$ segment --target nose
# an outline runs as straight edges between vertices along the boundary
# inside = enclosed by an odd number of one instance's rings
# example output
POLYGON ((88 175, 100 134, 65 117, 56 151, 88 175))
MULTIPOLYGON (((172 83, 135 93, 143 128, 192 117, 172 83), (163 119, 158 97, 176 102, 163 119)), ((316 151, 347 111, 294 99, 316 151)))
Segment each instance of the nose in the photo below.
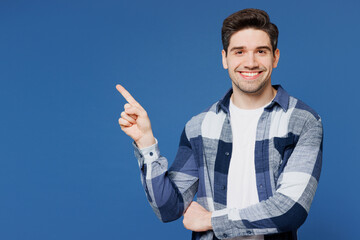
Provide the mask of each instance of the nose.
POLYGON ((251 69, 249 70, 256 68, 260 67, 259 66, 258 62, 257 61, 256 57, 253 53, 249 53, 247 56, 244 66, 246 68, 251 69))

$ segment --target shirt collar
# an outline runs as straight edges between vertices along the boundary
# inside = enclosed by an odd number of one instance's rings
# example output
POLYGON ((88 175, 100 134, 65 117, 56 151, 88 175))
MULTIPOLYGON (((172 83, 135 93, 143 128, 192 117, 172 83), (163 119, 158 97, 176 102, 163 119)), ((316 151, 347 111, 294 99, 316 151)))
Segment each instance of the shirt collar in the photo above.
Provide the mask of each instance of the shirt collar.
MULTIPOLYGON (((288 110, 289 102, 289 94, 280 86, 282 85, 273 85, 273 86, 277 91, 277 93, 275 97, 271 103, 266 107, 266 109, 270 109, 276 104, 278 104, 285 112, 288 110)), ((216 107, 216 112, 217 114, 220 110, 220 109, 224 111, 225 113, 229 113, 229 110, 230 98, 233 92, 233 88, 230 88, 225 95, 218 103, 216 107)))

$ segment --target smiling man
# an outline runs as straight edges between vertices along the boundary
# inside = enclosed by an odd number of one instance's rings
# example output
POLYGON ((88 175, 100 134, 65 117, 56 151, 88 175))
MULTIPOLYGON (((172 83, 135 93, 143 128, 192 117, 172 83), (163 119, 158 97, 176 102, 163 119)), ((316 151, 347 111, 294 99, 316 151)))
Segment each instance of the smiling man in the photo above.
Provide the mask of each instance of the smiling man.
POLYGON ((280 85, 272 86, 271 81, 272 70, 277 67, 280 55, 277 45, 278 29, 270 20, 266 12, 256 9, 245 9, 233 14, 224 20, 222 31, 223 48, 222 53, 223 68, 227 69, 233 86, 223 98, 210 106, 208 110, 193 117, 186 125, 181 136, 178 153, 171 167, 167 168, 168 163, 166 158, 160 155, 158 144, 152 132, 150 121, 145 110, 121 85, 117 85, 117 89, 128 101, 119 121, 122 130, 134 140, 135 154, 139 162, 143 185, 150 204, 161 221, 168 222, 184 216, 183 222, 185 227, 193 231, 193 239, 297 239, 297 230, 306 219, 319 181, 322 159, 322 124, 318 114, 297 98, 290 96, 280 85), (197 193, 197 202, 192 200, 197 193))

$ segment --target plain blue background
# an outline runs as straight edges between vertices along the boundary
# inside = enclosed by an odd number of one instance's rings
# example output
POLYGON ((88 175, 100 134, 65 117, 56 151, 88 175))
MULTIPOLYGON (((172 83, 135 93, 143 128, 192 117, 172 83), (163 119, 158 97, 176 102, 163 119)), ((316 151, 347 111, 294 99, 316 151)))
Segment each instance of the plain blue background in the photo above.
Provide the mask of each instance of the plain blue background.
POLYGON ((138 166, 132 150, 131 141, 121 130, 117 122, 125 101, 115 89, 116 82, 123 84, 149 113, 155 134, 159 141, 162 152, 171 162, 176 153, 179 137, 186 121, 220 98, 231 85, 228 75, 221 65, 221 40, 220 31, 223 19, 235 11, 249 7, 265 9, 280 30, 279 45, 281 52, 280 62, 272 77, 273 83, 280 83, 289 92, 314 108, 322 117, 325 130, 323 168, 319 186, 308 219, 299 231, 300 239, 353 239, 357 235, 359 210, 359 134, 358 119, 360 36, 358 13, 359 1, 245 1, 238 0, 216 1, 148 1, 144 0, 122 1, 109 0, 95 1, 78 0, 35 1, 0 0, 0 108, 0 239, 10 240, 109 239, 190 239, 190 232, 183 228, 181 220, 165 224, 158 220, 148 204, 140 182, 138 166))

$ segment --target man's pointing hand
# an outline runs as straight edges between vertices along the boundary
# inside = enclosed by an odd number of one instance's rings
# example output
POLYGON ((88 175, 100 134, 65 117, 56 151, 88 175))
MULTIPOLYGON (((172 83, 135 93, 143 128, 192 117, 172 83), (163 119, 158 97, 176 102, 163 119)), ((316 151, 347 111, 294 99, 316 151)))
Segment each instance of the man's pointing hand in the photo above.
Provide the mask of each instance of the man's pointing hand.
POLYGON ((150 121, 146 111, 144 109, 131 95, 124 87, 119 84, 115 86, 116 88, 126 100, 128 102, 124 106, 124 110, 121 114, 121 118, 119 118, 119 124, 121 128, 126 134, 132 138, 140 149, 145 148, 152 145, 156 143, 155 139, 153 135, 150 121))

